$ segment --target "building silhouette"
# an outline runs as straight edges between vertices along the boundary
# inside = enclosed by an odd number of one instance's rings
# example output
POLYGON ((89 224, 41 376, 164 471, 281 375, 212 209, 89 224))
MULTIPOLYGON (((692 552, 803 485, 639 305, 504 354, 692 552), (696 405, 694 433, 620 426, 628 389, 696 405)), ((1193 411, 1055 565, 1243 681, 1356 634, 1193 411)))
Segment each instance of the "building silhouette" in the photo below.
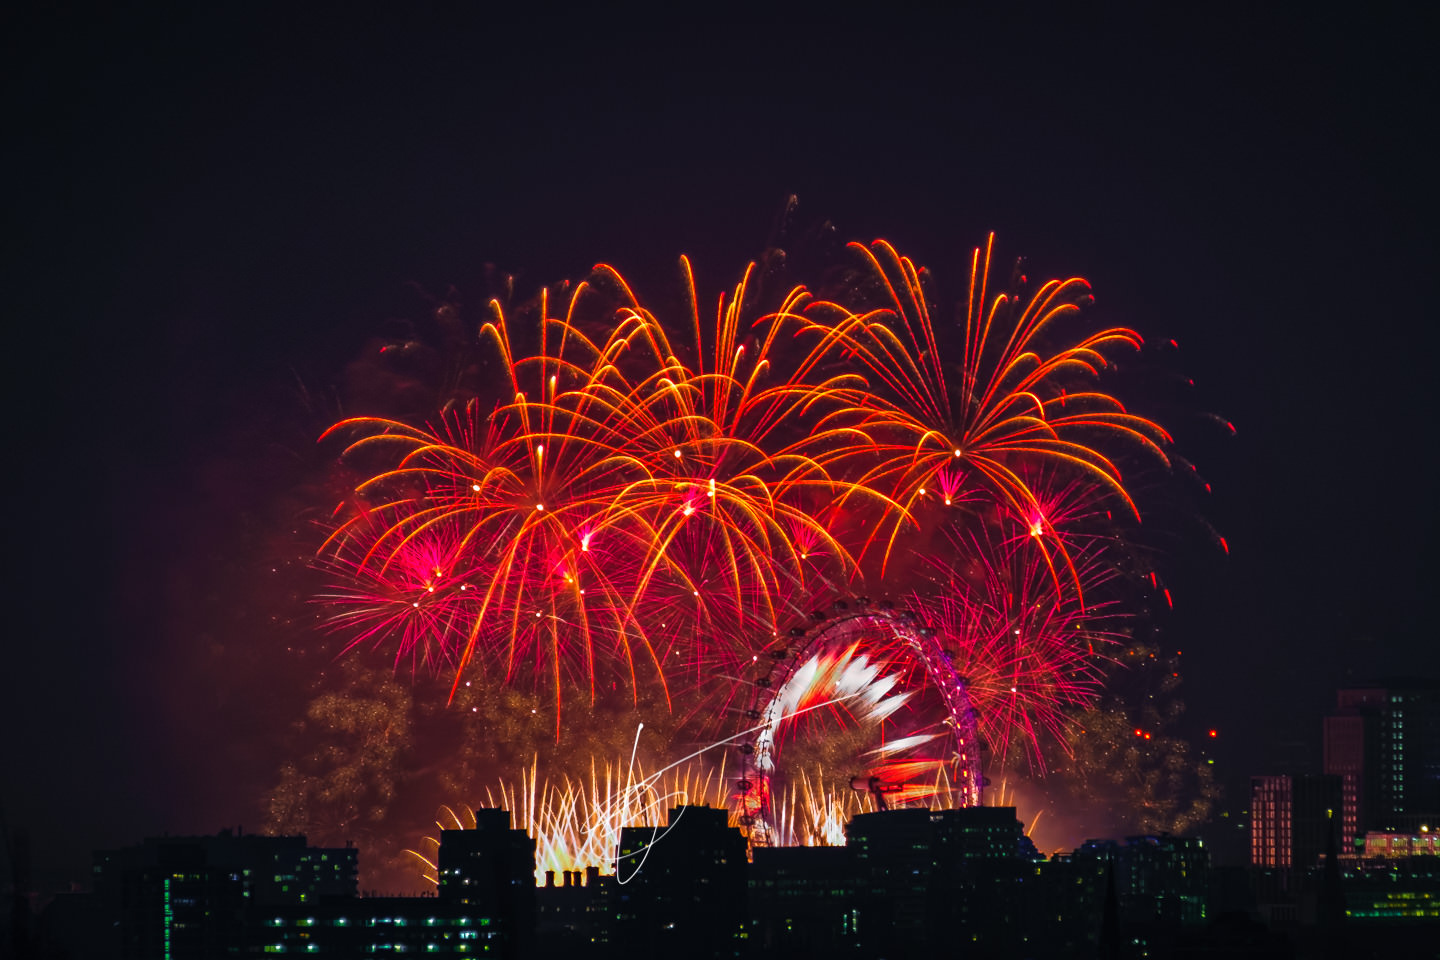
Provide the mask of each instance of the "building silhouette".
MULTIPOLYGON (((1338 831, 1331 830, 1323 853, 1302 852, 1294 809, 1309 804, 1306 782, 1334 800, 1339 780, 1290 778, 1291 867, 1252 866, 1247 873, 1253 886, 1280 872, 1290 883, 1270 900, 1242 894, 1232 873, 1212 871, 1207 850, 1199 839, 1163 835, 1087 841, 1069 853, 1040 857, 1008 806, 939 811, 911 808, 858 815, 847 825, 847 846, 749 850, 724 809, 676 807, 663 825, 622 829, 612 876, 597 867, 548 874, 539 888, 534 883, 535 842, 502 811, 478 810, 475 829, 443 831, 438 889, 429 896, 360 897, 356 888, 357 850, 308 847, 303 837, 216 836, 149 839, 134 847, 96 853, 95 892, 58 898, 40 921, 48 957, 141 957, 174 960, 295 954, 355 957, 408 953, 445 957, 614 958, 624 956, 735 957, 929 956, 941 952, 1039 958, 1203 956, 1321 956, 1343 948, 1346 959, 1428 955, 1440 915, 1440 860, 1428 836, 1371 835, 1371 857, 1338 857, 1338 831)), ((1256 778, 1266 790, 1286 786, 1273 778, 1256 778)))
POLYGON ((433 956, 529 956, 535 917, 534 842, 523 831, 510 830, 508 812, 481 810, 476 829, 444 831, 440 849, 442 880, 438 895, 425 897, 359 897, 356 848, 310 848, 303 837, 248 836, 227 831, 212 837, 151 838, 134 847, 95 853, 95 891, 87 912, 68 900, 63 908, 83 920, 97 912, 106 922, 76 922, 72 930, 51 930, 59 955, 147 960, 202 960, 293 953, 347 957, 412 952, 433 956))
POLYGON ((106 955, 138 960, 153 958, 225 956, 233 946, 245 951, 257 939, 257 915, 277 905, 309 905, 328 897, 352 896, 356 893, 358 854, 354 848, 309 848, 304 837, 275 837, 251 835, 226 830, 215 836, 151 838, 137 846, 95 853, 94 881, 97 904, 116 921, 109 926, 114 938, 106 955))
POLYGON ((858 939, 863 952, 892 951, 900 955, 957 937, 975 947, 1028 951, 1043 937, 1041 918, 1032 914, 1042 880, 1034 872, 1040 860, 1011 807, 982 807, 940 811, 909 809, 856 815, 845 828, 857 886, 856 892, 858 939))
POLYGON ((591 866, 582 871, 561 871, 558 883, 555 870, 546 870, 546 883, 536 890, 536 957, 610 956, 614 927, 613 906, 616 887, 614 876, 602 875, 599 867, 591 866))
POLYGON ((759 951, 798 958, 827 957, 856 950, 860 943, 860 912, 857 901, 859 886, 853 864, 853 852, 847 847, 756 847, 749 871, 750 937, 759 951))
POLYGON ((536 896, 534 878, 536 842, 525 830, 511 828, 511 814, 505 810, 481 808, 475 811, 474 828, 442 831, 438 858, 438 898, 442 905, 465 914, 472 911, 491 920, 490 929, 495 950, 502 956, 527 956, 532 946, 536 896))
POLYGON ((615 938, 629 949, 656 956, 735 957, 743 954, 748 936, 746 920, 747 848, 739 829, 728 826, 729 814, 725 809, 696 806, 680 806, 670 810, 666 825, 622 828, 614 876, 615 938))
MULTIPOLYGON (((1211 862, 1202 840, 1162 834, 1127 837, 1122 843, 1111 840, 1088 840, 1065 858, 1053 858, 1068 864, 1069 873, 1055 875, 1051 881, 1087 883, 1090 887, 1080 898, 1063 889, 1054 907, 1072 915, 1067 928, 1057 916, 1057 933, 1063 937, 1063 944, 1073 949, 1081 945, 1077 928, 1094 909, 1105 919, 1101 945, 1112 951, 1117 948, 1113 938, 1123 933, 1124 948, 1120 955, 1166 956, 1180 944, 1194 939, 1209 921, 1211 862)), ((1062 943, 1053 935, 1046 941, 1053 947, 1062 943)), ((1042 867, 1042 876, 1052 872, 1052 864, 1042 867)))

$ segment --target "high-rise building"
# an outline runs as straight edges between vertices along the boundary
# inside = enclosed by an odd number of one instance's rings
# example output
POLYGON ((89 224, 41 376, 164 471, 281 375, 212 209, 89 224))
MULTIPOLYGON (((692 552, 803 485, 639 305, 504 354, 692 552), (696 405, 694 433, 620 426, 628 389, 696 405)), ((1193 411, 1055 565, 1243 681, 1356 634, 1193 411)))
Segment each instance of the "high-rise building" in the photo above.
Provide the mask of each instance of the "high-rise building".
POLYGON ((866 947, 873 949, 885 943, 900 951, 926 942, 928 933, 930 894, 935 866, 935 846, 930 811, 911 808, 860 814, 853 817, 846 826, 847 845, 854 859, 861 917, 860 924, 866 947))
POLYGON ((511 828, 510 812, 499 809, 480 809, 475 811, 475 828, 443 831, 438 858, 438 899, 447 906, 461 906, 482 915, 496 918, 495 946, 503 956, 528 956, 533 936, 533 918, 536 913, 535 862, 536 842, 525 830, 511 828))
POLYGON ((1340 777, 1329 774, 1307 774, 1293 778, 1292 862, 1295 869, 1305 870, 1321 865, 1331 849, 1339 849, 1340 836, 1338 830, 1343 808, 1343 783, 1340 777))
POLYGON ((853 853, 858 894, 860 941, 866 951, 889 950, 901 955, 957 935, 973 945, 1001 950, 1023 950, 1028 925, 1022 915, 1023 899, 1014 895, 1032 865, 1033 846, 1028 844, 1013 807, 977 807, 942 811, 905 809, 856 815, 846 827, 847 844, 853 853))
POLYGON ((1377 718, 1385 698, 1385 690, 1378 688, 1341 689, 1337 694, 1337 712, 1324 718, 1324 772, 1342 777, 1341 853, 1352 853, 1356 838, 1369 830, 1378 801, 1375 793, 1378 783, 1379 726, 1377 718))
POLYGON ((1440 682, 1407 680, 1337 691, 1337 711, 1324 719, 1324 770, 1342 778, 1342 854, 1353 854, 1367 832, 1414 833, 1440 819, 1440 682))
POLYGON ((746 843, 738 828, 729 827, 727 809, 683 805, 670 810, 666 826, 627 827, 621 830, 615 874, 616 937, 630 950, 646 956, 731 957, 745 953, 747 872, 746 843))
POLYGON ((1343 781, 1338 775, 1301 775, 1297 776, 1256 776, 1251 779, 1250 832, 1251 847, 1250 862, 1252 866, 1283 870, 1306 870, 1320 863, 1343 806, 1343 781))
POLYGON ((1293 863, 1293 801, 1292 784, 1290 776, 1256 776, 1251 778, 1250 829, 1250 866, 1290 869, 1293 863))

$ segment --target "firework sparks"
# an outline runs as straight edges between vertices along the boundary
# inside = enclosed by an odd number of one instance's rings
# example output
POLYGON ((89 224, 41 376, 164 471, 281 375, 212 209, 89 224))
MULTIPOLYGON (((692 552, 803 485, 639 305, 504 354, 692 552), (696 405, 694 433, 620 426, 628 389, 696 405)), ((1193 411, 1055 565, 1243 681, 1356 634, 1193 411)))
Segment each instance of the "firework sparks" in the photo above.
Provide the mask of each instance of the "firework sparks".
MULTIPOLYGON (((593 765, 588 780, 561 779, 555 782, 541 776, 537 764, 515 781, 502 781, 486 790, 483 806, 510 810, 518 826, 537 838, 536 881, 543 884, 546 871, 582 871, 588 867, 613 868, 622 828, 664 822, 666 811, 677 805, 723 804, 726 786, 723 762, 713 770, 689 764, 651 776, 637 763, 620 761, 593 765)), ((436 867, 440 837, 427 835, 416 850, 408 851, 426 881, 437 883, 436 867)), ((440 831, 475 827, 474 809, 463 805, 441 807, 435 824, 440 831)))

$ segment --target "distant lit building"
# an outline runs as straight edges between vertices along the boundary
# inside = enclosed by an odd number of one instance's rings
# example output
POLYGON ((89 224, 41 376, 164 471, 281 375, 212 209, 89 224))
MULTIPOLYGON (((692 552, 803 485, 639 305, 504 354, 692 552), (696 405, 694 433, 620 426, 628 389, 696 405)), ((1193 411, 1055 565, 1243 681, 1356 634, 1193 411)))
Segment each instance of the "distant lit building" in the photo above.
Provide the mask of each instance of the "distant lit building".
POLYGON ((1419 833, 1419 827, 1440 821, 1440 685, 1432 681, 1407 681, 1338 691, 1336 712, 1324 720, 1324 772, 1342 776, 1342 853, 1352 855, 1357 852, 1355 844, 1369 832, 1419 833))
POLYGON ((1123 844, 1108 840, 1088 840, 1065 858, 1069 863, 1108 862, 1113 864, 1121 917, 1130 923, 1157 923, 1175 926, 1192 926, 1202 924, 1207 920, 1210 870, 1210 856, 1201 839, 1163 835, 1128 836, 1123 844))
POLYGON ((1434 828, 1429 828, 1424 832, 1417 834, 1404 834, 1371 832, 1366 834, 1363 841, 1363 857, 1367 859, 1380 859, 1403 858, 1415 856, 1440 856, 1440 836, 1434 828))
POLYGON ((293 905, 305 907, 332 897, 356 896, 358 855, 354 848, 312 848, 303 836, 277 837, 240 834, 227 830, 216 836, 151 838, 134 847, 96 852, 94 870, 95 896, 102 910, 113 918, 113 955, 123 958, 178 958, 219 956, 236 947, 242 952, 262 940, 259 918, 276 906, 293 905))
POLYGON ((1341 777, 1333 775, 1303 775, 1299 776, 1259 776, 1251 778, 1250 833, 1250 866, 1281 870, 1308 869, 1320 863, 1330 841, 1330 831, 1337 826, 1336 817, 1341 813, 1343 801, 1343 783, 1341 777))
MULTIPOLYGON (((1440 919, 1440 856, 1420 856, 1395 859, 1351 860, 1346 862, 1341 875, 1346 915, 1351 921, 1420 922, 1430 934, 1423 939, 1431 950, 1440 951, 1440 928, 1435 925, 1440 919)), ((1394 955, 1420 955, 1397 950, 1394 955)))
POLYGON ((1287 776, 1257 776, 1251 778, 1250 827, 1250 866, 1289 869, 1293 862, 1293 795, 1291 778, 1287 776))

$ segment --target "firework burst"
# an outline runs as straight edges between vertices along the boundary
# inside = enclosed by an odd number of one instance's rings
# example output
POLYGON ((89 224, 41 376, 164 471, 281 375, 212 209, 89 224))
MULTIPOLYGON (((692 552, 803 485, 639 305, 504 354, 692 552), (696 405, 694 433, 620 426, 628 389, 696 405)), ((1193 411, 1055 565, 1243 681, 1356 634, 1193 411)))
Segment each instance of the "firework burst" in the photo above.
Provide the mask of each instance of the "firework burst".
MULTIPOLYGON (((996 546, 978 538, 955 544, 955 560, 934 563, 936 588, 913 597, 914 604, 932 626, 956 671, 962 676, 977 715, 979 730, 994 757, 1003 759, 1019 743, 1033 769, 1045 769, 1041 744, 1047 738, 1064 745, 1074 727, 1073 714, 1090 706, 1102 691, 1106 666, 1113 661, 1112 651, 1123 639, 1123 619, 1115 601, 1082 604, 1079 589, 1057 591, 1044 557, 1033 549, 1027 537, 996 546)), ((1091 548, 1072 554, 1072 571, 1084 590, 1096 591, 1114 578, 1100 551, 1091 548)))
MULTIPOLYGON (((972 707, 946 701, 959 688, 972 697, 983 737, 999 755, 1021 742, 1040 769, 1039 740, 1066 738, 1070 712, 1092 703, 1102 681, 1115 613, 1104 598, 1086 598, 1108 580, 1110 542, 1091 532, 1100 511, 1136 509, 1116 454, 1141 450, 1166 464, 1166 430, 1129 410, 1094 382, 1116 351, 1139 349, 1139 334, 1121 327, 1071 335, 1090 290, 1083 279, 1050 280, 1027 295, 1023 276, 992 293, 992 239, 972 258, 968 294, 954 332, 933 323, 925 272, 884 241, 850 247, 860 269, 847 295, 818 298, 799 285, 767 300, 754 265, 705 312, 684 258, 679 319, 653 313, 615 269, 600 264, 585 282, 540 295, 520 325, 495 301, 476 330, 496 372, 493 395, 448 407, 423 424, 376 418, 342 420, 324 435, 347 440, 341 458, 361 475, 319 554, 335 586, 322 598, 352 646, 391 645, 396 660, 453 672, 452 698, 466 678, 530 686, 554 699, 558 740, 562 693, 655 686, 670 704, 683 692, 694 715, 738 702, 749 665, 779 639, 779 626, 870 585, 909 601, 930 632, 921 640, 873 637, 853 649, 823 651, 839 672, 877 668, 900 698, 931 690, 954 726, 972 707)), ((968 761, 944 775, 978 792, 977 768, 968 761)), ((888 745, 881 752, 894 769, 921 761, 888 745)))
MULTIPOLYGON (((1017 272, 1013 288, 989 297, 993 236, 973 255, 956 370, 948 372, 947 353, 930 315, 923 270, 885 241, 849 245, 862 260, 862 271, 879 306, 862 310, 828 301, 814 303, 806 314, 816 321, 807 331, 821 338, 812 355, 816 362, 833 353, 856 361, 869 373, 874 388, 831 421, 848 425, 864 440, 836 450, 827 464, 856 459, 864 466, 856 485, 874 489, 895 505, 865 544, 866 551, 882 545, 882 569, 890 562, 902 532, 916 525, 916 514, 955 504, 966 487, 982 492, 1019 517, 1032 517, 1040 507, 1039 498, 1025 479, 1021 467, 1043 465, 1085 478, 1103 495, 1116 496, 1139 516, 1114 459, 1103 450, 1111 440, 1147 451, 1164 463, 1169 434, 1157 423, 1129 412, 1118 399, 1091 386, 1115 349, 1139 349, 1142 338, 1129 328, 1107 328, 1057 346, 1045 346, 1092 299, 1084 279, 1049 280, 1026 299, 1021 292, 1026 279, 1017 272)), ((1057 539, 1042 545, 1063 559, 1075 584, 1080 585, 1064 542, 1057 539)))

